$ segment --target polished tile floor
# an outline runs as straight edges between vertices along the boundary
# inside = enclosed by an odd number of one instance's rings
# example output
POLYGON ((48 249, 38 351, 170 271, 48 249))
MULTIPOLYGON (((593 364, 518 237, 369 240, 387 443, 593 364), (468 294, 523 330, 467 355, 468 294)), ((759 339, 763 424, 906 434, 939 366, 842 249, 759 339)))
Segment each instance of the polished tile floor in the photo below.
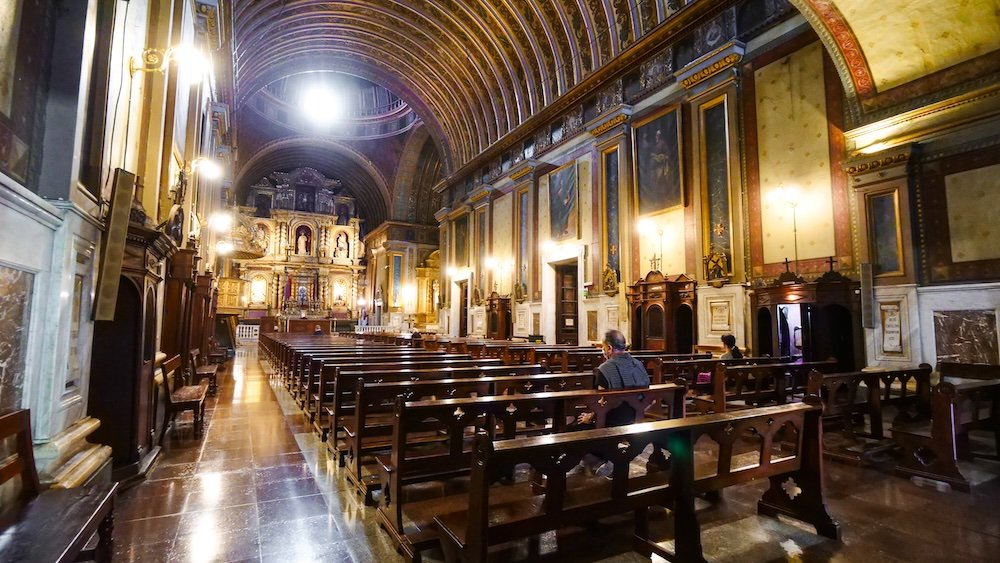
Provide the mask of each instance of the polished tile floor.
MULTIPOLYGON (((116 510, 116 561, 266 561, 297 562, 402 561, 376 523, 374 509, 363 506, 285 391, 270 382, 258 363, 254 349, 241 348, 221 379, 218 398, 210 401, 204 440, 194 439, 189 417, 180 420, 149 480, 122 493, 116 510)), ((827 462, 827 494, 830 511, 843 525, 843 542, 837 543, 821 538, 792 522, 755 516, 755 504, 764 488, 764 483, 726 489, 722 502, 699 505, 705 556, 711 561, 996 561, 1000 550, 1000 463, 979 462, 967 468, 976 484, 972 495, 921 487, 885 472, 827 462)), ((631 519, 624 518, 600 523, 597 527, 546 534, 530 556, 526 542, 509 546, 498 553, 496 560, 525 559, 552 561, 642 561, 630 548, 631 519)), ((669 538, 670 518, 666 514, 654 520, 654 530, 669 538)), ((426 559, 440 561, 440 554, 431 552, 426 559)))

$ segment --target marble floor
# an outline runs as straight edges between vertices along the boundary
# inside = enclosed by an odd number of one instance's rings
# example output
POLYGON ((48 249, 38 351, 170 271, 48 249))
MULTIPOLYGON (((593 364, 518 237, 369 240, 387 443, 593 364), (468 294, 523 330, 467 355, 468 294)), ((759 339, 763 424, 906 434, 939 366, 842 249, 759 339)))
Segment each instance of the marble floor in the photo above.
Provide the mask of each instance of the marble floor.
MULTIPOLYGON (((268 380, 252 349, 242 348, 221 378, 218 397, 210 400, 204 439, 194 439, 189 418, 180 420, 148 480, 122 493, 116 509, 115 561, 235 561, 328 562, 402 561, 383 532, 378 529, 374 509, 364 507, 285 391, 268 380)), ((827 496, 830 513, 842 523, 843 541, 839 543, 819 537, 794 522, 756 516, 755 504, 764 488, 764 482, 726 489, 720 502, 698 504, 706 559, 730 562, 781 561, 997 561, 1000 544, 1000 463, 979 462, 964 468, 976 483, 971 495, 921 486, 883 471, 827 462, 827 496)), ((511 545, 497 553, 496 561, 523 560, 601 562, 644 560, 630 551, 631 518, 604 521, 594 526, 543 535, 537 551, 529 555, 526 542, 511 545)), ((670 539, 670 517, 663 513, 653 520, 653 531, 670 539)), ((429 552, 424 559, 440 561, 440 553, 429 552)))

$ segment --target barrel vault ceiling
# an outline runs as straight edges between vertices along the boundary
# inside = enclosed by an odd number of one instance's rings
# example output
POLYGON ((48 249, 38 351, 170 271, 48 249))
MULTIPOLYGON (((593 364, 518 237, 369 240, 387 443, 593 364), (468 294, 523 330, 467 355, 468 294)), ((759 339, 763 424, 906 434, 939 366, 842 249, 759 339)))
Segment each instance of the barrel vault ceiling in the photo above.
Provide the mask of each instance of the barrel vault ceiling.
MULTIPOLYGON (((390 89, 418 113, 438 147, 444 173, 452 173, 621 54, 642 49, 641 39, 659 26, 696 10, 722 9, 736 0, 234 0, 237 107, 270 82, 305 71, 337 71, 359 76, 390 89)), ((753 0, 792 3, 820 35, 836 62, 849 94, 858 97, 862 106, 884 93, 963 64, 985 60, 1000 47, 1000 8, 995 0, 967 0, 943 3, 938 0, 884 0, 870 5, 860 0, 753 0)))

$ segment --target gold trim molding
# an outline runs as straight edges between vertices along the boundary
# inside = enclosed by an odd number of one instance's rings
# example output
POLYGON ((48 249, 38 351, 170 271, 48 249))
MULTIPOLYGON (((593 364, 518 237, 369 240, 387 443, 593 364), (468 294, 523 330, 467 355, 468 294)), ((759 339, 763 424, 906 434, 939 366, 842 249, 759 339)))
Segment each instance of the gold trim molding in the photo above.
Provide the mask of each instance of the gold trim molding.
POLYGON ((889 155, 884 157, 872 159, 872 160, 855 165, 850 166, 845 170, 850 174, 860 174, 876 170, 881 168, 906 162, 910 157, 910 153, 900 153, 895 155, 889 155))
POLYGON ((509 178, 513 181, 516 181, 528 175, 534 171, 534 166, 528 166, 511 174, 509 178))
POLYGON ((618 126, 627 122, 630 116, 624 114, 620 114, 613 117, 607 121, 597 126, 590 131, 593 137, 598 137, 618 126))
POLYGON ((733 52, 720 60, 715 62, 704 68, 697 71, 690 76, 682 80, 682 84, 685 88, 689 89, 693 86, 708 79, 713 76, 733 66, 741 60, 742 56, 733 52))

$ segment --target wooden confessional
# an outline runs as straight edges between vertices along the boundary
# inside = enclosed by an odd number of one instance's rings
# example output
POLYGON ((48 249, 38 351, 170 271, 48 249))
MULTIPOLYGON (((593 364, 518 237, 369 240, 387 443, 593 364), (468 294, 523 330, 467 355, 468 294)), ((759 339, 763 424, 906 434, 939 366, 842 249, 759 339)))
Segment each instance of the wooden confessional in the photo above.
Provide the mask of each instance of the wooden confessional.
POLYGON ((502 297, 495 291, 490 294, 487 303, 487 338, 498 340, 505 340, 510 338, 512 334, 512 324, 510 302, 510 297, 502 297))
POLYGON ((809 362, 835 357, 845 372, 865 367, 864 341, 861 320, 860 284, 835 272, 829 272, 815 282, 797 282, 773 285, 753 290, 751 295, 753 354, 778 356, 789 355, 809 362))
POLYGON ((627 298, 629 303, 632 332, 631 343, 633 349, 652 350, 662 350, 668 353, 691 353, 697 338, 696 323, 696 297, 695 288, 698 282, 683 274, 665 276, 657 271, 652 271, 628 288, 627 298))

